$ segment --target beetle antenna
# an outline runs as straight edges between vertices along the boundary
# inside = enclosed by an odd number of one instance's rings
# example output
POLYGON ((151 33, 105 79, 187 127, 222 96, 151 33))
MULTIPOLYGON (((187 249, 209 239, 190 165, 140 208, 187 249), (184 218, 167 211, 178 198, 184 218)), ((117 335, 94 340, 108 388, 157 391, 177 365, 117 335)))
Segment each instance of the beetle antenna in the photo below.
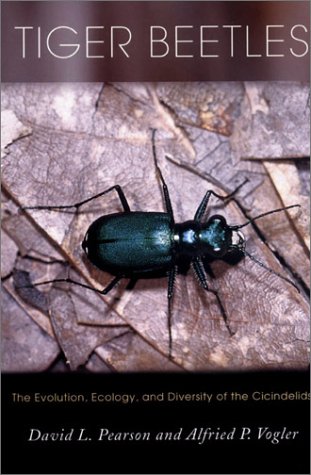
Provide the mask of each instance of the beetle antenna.
POLYGON ((169 214, 172 220, 173 221, 174 221, 174 217, 173 210, 167 185, 164 179, 163 175, 159 166, 158 163, 156 151, 155 140, 156 129, 151 129, 152 135, 152 150, 155 168, 158 175, 162 184, 164 199, 167 213, 169 214))
POLYGON ((155 137, 157 129, 151 129, 152 135, 152 148, 154 163, 156 170, 159 176, 163 186, 166 187, 165 181, 160 168, 158 164, 155 142, 155 137))
POLYGON ((248 257, 254 262, 262 267, 269 272, 277 276, 290 284, 295 287, 295 288, 300 294, 300 290, 298 287, 293 281, 289 279, 277 272, 267 266, 260 261, 252 255, 248 253, 245 249, 242 250, 243 254, 248 257))
POLYGON ((294 205, 276 209, 260 214, 257 216, 248 220, 247 222, 241 225, 236 225, 230 226, 230 229, 235 230, 240 229, 253 222, 259 219, 268 215, 286 210, 297 207, 302 207, 298 204, 294 205))

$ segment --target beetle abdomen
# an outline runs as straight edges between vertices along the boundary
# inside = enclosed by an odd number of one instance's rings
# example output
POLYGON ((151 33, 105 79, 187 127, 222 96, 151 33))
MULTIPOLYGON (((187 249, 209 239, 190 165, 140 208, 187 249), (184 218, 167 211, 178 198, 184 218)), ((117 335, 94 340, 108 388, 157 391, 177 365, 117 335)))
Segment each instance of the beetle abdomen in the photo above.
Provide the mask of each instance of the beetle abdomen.
POLYGON ((85 237, 84 244, 89 260, 100 269, 108 271, 113 274, 136 273, 156 270, 171 266, 172 260, 172 241, 173 237, 171 218, 167 213, 147 212, 132 212, 130 213, 120 213, 102 216, 91 225, 85 237))

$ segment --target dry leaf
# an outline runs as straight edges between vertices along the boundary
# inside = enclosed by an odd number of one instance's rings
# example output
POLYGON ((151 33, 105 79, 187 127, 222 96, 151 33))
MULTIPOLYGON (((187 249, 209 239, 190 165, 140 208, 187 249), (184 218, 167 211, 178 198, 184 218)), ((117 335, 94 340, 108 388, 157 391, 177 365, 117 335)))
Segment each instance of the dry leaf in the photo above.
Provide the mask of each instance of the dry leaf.
POLYGON ((118 338, 112 340, 96 349, 96 354, 106 362, 110 366, 122 372, 129 371, 144 371, 142 372, 158 371, 162 372, 171 371, 177 372, 183 369, 158 352, 135 333, 128 331, 118 338))
POLYGON ((49 368, 59 353, 59 348, 56 342, 46 333, 41 330, 11 296, 4 290, 2 292, 2 370, 6 372, 28 372, 43 371, 49 368))
POLYGON ((2 245, 1 246, 1 277, 4 278, 8 276, 13 270, 16 257, 18 250, 18 248, 13 240, 9 237, 5 231, 2 231, 1 240, 2 245))
POLYGON ((11 144, 16 140, 23 137, 28 136, 31 132, 31 128, 27 126, 20 122, 13 111, 9 110, 2 110, 1 115, 1 159, 8 153, 7 147, 11 144))
POLYGON ((67 292, 61 289, 56 288, 51 290, 50 295, 50 303, 49 308, 51 320, 56 337, 61 347, 72 370, 76 370, 80 366, 85 364, 88 360, 90 355, 96 347, 111 339, 124 333, 124 328, 112 328, 80 325, 77 321, 74 305, 70 296, 67 292))
POLYGON ((189 125, 226 135, 231 135, 234 125, 234 121, 239 117, 241 104, 243 98, 244 92, 242 83, 237 82, 233 83, 222 82, 196 83, 160 83, 157 87, 157 94, 161 103, 167 108, 174 113, 176 124, 182 126, 189 125))
POLYGON ((300 181, 298 171, 295 163, 283 163, 265 162, 265 166, 269 174, 270 175, 277 190, 282 199, 284 205, 288 206, 294 203, 299 203, 302 209, 299 217, 293 222, 297 230, 298 234, 302 237, 307 248, 310 249, 309 231, 310 227, 309 218, 310 201, 308 196, 303 196, 300 189, 300 181))
POLYGON ((241 113, 235 125, 233 142, 242 157, 260 159, 278 159, 302 157, 310 157, 310 149, 309 140, 310 128, 309 85, 298 83, 263 82, 259 83, 245 83, 246 94, 241 109, 241 113))

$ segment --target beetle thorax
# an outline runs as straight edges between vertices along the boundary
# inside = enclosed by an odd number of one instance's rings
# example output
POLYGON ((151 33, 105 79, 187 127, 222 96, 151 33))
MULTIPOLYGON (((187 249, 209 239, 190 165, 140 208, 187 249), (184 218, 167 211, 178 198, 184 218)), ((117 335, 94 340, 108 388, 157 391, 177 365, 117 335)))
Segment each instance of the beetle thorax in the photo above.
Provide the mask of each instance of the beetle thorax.
POLYGON ((232 241, 232 233, 224 218, 221 216, 215 215, 210 218, 207 223, 201 223, 193 220, 182 223, 176 224, 174 230, 174 235, 175 251, 178 255, 182 256, 197 257, 208 256, 222 257, 227 253, 232 241))

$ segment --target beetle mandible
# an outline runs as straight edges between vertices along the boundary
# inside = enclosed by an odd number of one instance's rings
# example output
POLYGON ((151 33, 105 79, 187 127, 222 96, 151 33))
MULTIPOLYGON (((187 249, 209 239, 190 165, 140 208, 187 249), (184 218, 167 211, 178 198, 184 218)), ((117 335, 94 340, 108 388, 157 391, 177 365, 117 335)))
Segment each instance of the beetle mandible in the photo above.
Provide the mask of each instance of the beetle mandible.
POLYGON ((95 291, 103 295, 107 294, 124 278, 129 278, 133 286, 139 278, 168 275, 168 339, 169 357, 172 358, 172 303, 175 279, 179 269, 191 266, 202 288, 215 295, 227 328, 232 335, 227 319, 227 315, 217 291, 208 286, 204 259, 225 259, 236 253, 246 256, 265 269, 291 284, 299 291, 298 287, 291 280, 268 267, 247 251, 245 238, 241 231, 243 227, 262 217, 299 206, 293 205, 272 210, 261 214, 240 225, 229 225, 222 215, 213 215, 206 221, 204 217, 211 195, 224 201, 233 197, 243 184, 226 196, 219 195, 212 190, 207 190, 192 220, 176 224, 168 189, 157 160, 155 141, 156 130, 152 128, 152 151, 155 168, 162 185, 166 212, 142 212, 132 211, 120 185, 115 185, 100 193, 72 205, 40 206, 29 206, 21 208, 28 210, 56 210, 60 211, 72 208, 78 209, 85 204, 115 190, 119 198, 124 211, 101 216, 89 226, 82 243, 82 247, 89 261, 100 270, 108 272, 114 276, 111 282, 102 290, 81 283, 70 278, 57 279, 32 284, 36 286, 56 282, 69 282, 95 291))

